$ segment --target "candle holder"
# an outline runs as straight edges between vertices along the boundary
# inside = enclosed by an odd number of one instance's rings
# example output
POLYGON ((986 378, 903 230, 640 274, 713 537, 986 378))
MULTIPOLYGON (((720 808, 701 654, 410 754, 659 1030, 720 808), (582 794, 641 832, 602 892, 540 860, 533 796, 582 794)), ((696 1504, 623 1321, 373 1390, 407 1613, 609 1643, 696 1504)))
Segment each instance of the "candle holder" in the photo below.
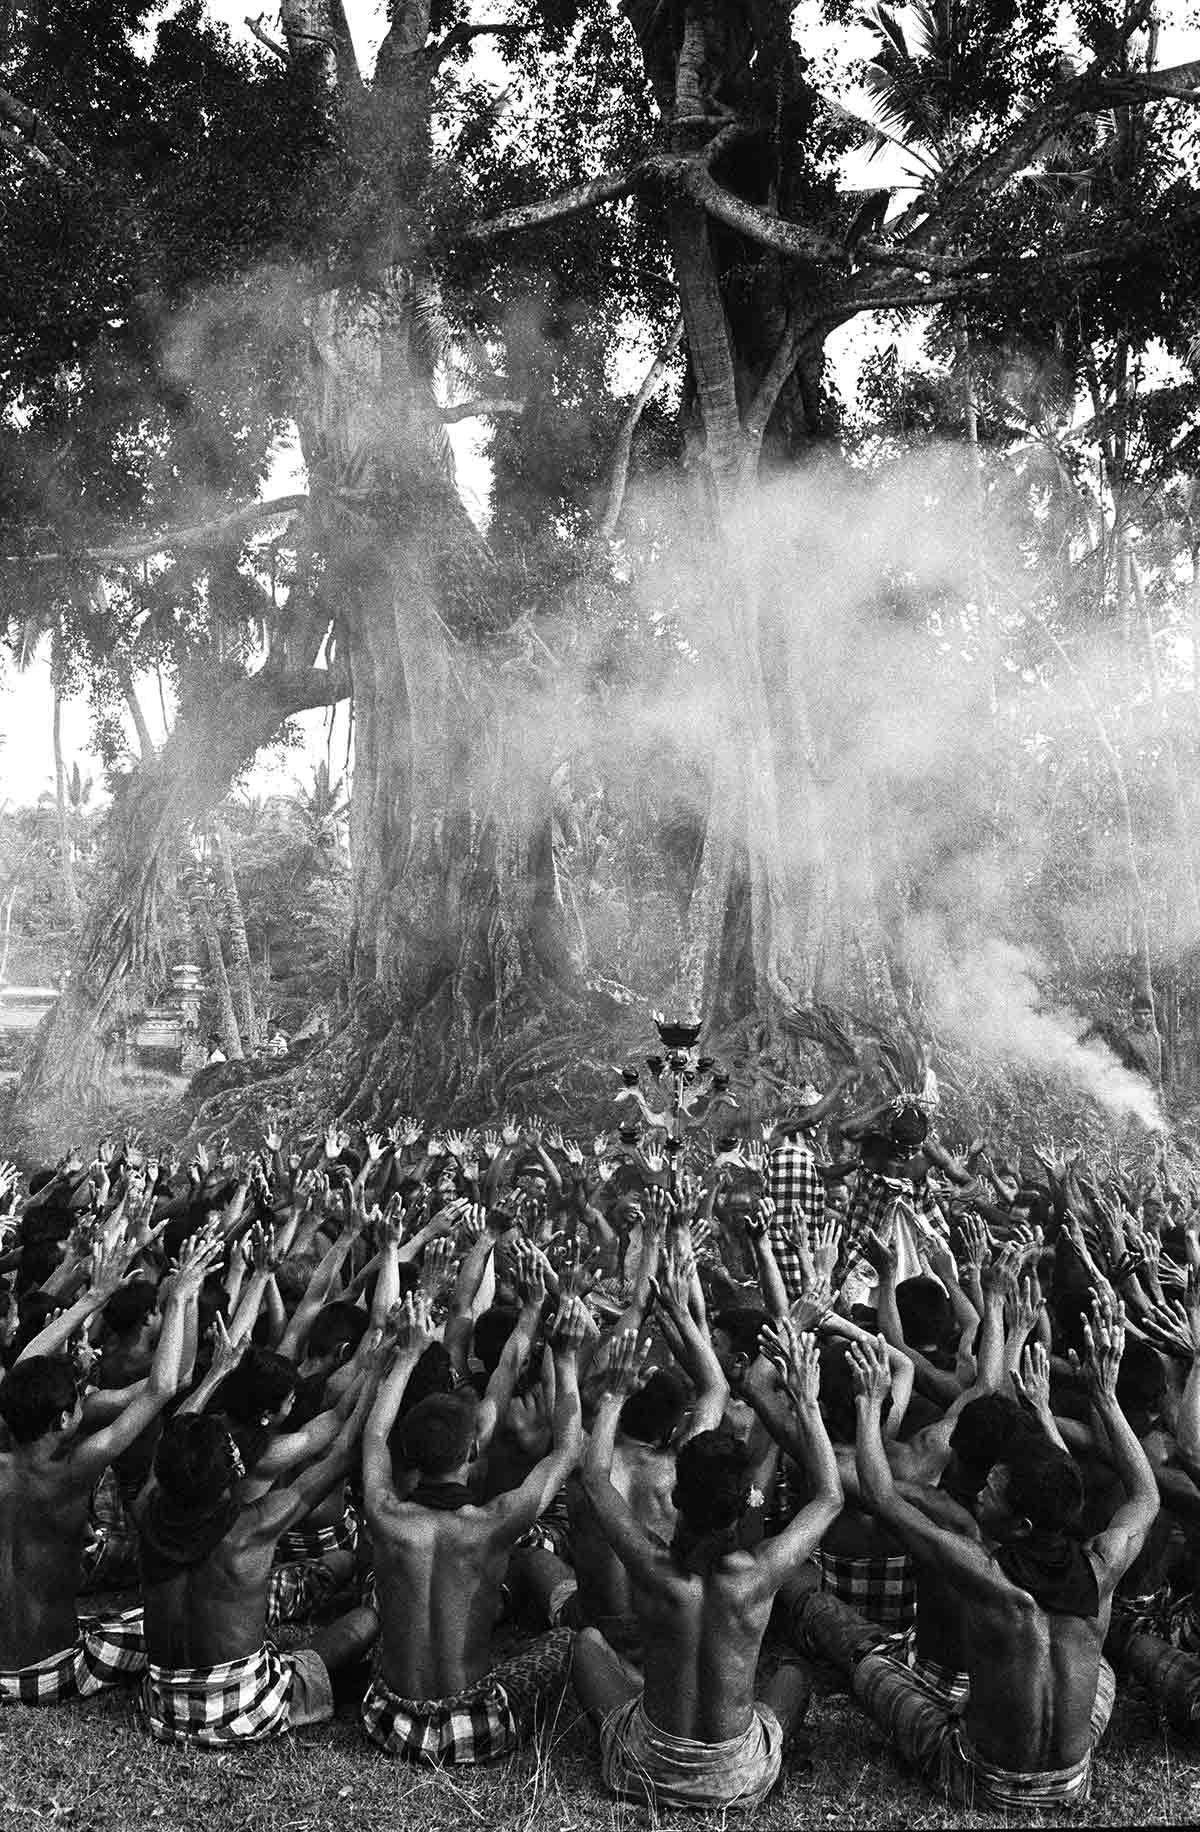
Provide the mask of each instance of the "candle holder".
MULTIPOLYGON (((665 1054, 654 1053, 644 1059, 655 1088, 661 1088, 666 1096, 665 1104, 652 1106, 641 1084, 641 1071, 632 1063, 621 1070, 622 1085, 614 1097, 616 1105, 636 1105, 649 1131, 666 1135, 661 1143, 668 1164, 672 1188, 677 1188, 683 1162, 686 1135, 716 1116, 724 1108, 736 1109, 738 1103, 729 1091, 730 1076, 711 1055, 702 1055, 698 1048, 701 1024, 668 1019, 656 1012, 653 1020, 665 1054)), ((631 1124, 627 1118, 621 1128, 623 1139, 631 1124)))

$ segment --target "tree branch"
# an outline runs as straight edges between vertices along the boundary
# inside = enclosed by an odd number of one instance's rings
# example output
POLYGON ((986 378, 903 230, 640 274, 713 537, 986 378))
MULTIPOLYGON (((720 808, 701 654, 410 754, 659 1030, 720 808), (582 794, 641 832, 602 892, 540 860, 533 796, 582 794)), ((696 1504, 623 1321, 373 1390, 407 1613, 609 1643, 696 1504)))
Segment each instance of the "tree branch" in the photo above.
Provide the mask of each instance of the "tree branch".
POLYGON ((269 36, 262 23, 266 15, 261 14, 256 17, 245 16, 244 23, 256 40, 286 65, 290 66, 291 60, 285 47, 269 36))
POLYGON ((9 128, 0 126, 0 145, 34 169, 46 172, 59 179, 63 176, 60 168, 32 143, 23 139, 20 134, 9 128))
POLYGON ((452 406, 439 408, 439 418, 443 424, 452 424, 478 417, 505 416, 517 416, 523 413, 526 403, 522 400, 504 397, 479 397, 452 406))
POLYGON ((467 23, 457 25, 436 45, 428 48, 432 71, 438 71, 447 57, 457 49, 465 47, 475 39, 485 35, 508 36, 526 34, 530 29, 528 25, 517 22, 492 21, 472 25, 467 23))
POLYGON ((720 185, 700 160, 674 161, 678 167, 683 188, 710 215, 759 244, 799 259, 847 268, 852 264, 849 253, 840 242, 767 213, 720 185))
POLYGON ((149 557, 173 547, 196 544, 275 517, 290 514, 307 506, 310 499, 304 493, 259 502, 208 522, 99 547, 51 552, 13 553, 0 555, 0 562, 19 565, 40 565, 89 561, 101 563, 118 563, 149 557))
POLYGON ((503 235, 568 219, 602 203, 619 199, 632 194, 642 181, 648 162, 643 162, 601 176, 557 195, 505 211, 494 217, 471 224, 459 232, 462 238, 474 242, 487 242, 503 235))
POLYGON ((36 149, 61 176, 80 179, 87 176, 86 168, 80 160, 50 127, 42 116, 22 102, 5 89, 0 88, 0 120, 6 121, 23 141, 36 149))
POLYGON ((669 361, 681 346, 684 334, 684 321, 681 315, 677 320, 668 339, 655 357, 621 423, 611 462, 605 510, 599 525, 599 534, 610 541, 614 536, 624 502, 634 435, 643 413, 666 371, 669 361))
POLYGON ((797 313, 793 310, 789 313, 784 332, 743 421, 743 430, 747 438, 761 441, 780 394, 795 366, 803 337, 803 328, 797 313))

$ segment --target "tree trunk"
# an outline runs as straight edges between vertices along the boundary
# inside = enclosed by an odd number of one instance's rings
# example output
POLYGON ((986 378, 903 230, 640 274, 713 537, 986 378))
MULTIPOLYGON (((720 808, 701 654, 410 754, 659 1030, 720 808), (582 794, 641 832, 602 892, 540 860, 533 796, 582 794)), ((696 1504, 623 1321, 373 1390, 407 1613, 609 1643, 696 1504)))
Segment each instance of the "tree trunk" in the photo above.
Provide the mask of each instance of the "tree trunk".
POLYGON ((55 800, 63 885, 72 929, 78 934, 82 926, 82 910, 75 877, 71 835, 66 802, 65 769, 61 738, 61 691, 56 678, 53 687, 52 739, 55 770, 55 800))
POLYGON ((159 907, 184 829, 223 799, 235 777, 288 718, 306 707, 329 704, 345 694, 346 681, 336 672, 308 669, 289 674, 277 668, 225 684, 211 683, 207 698, 193 697, 160 752, 117 783, 107 819, 89 907, 64 991, 41 1025, 20 1086, 19 1108, 31 1122, 43 1104, 72 1109, 93 1100, 101 1089, 105 1067, 128 1014, 143 1000, 146 977, 153 964, 159 907))
POLYGON ((229 1060, 243 1060, 244 1051, 220 934, 215 918, 202 866, 193 875, 189 900, 195 926, 203 941, 217 1007, 217 1031, 225 1054, 229 1060))
POLYGON ((262 1042, 253 993, 252 962, 240 894, 236 879, 228 830, 219 817, 213 827, 222 894, 228 934, 228 975, 238 1027, 244 1047, 252 1053, 259 1048, 262 1042))

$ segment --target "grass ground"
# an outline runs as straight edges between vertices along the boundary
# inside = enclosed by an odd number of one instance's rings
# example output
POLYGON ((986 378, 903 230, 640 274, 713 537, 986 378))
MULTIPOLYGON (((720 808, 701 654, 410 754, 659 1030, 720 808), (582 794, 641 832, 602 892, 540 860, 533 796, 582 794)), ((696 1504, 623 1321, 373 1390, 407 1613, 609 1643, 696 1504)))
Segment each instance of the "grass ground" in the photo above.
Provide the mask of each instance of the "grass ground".
MULTIPOLYGON (((351 1707, 342 1707, 332 1725, 226 1755, 155 1746, 136 1728, 128 1700, 117 1695, 44 1712, 15 1707, 0 1713, 0 1832, 55 1825, 76 1832, 126 1832, 162 1827, 164 1832, 460 1832, 652 1832, 657 1824, 716 1832, 722 1816, 679 1815, 656 1821, 639 1809, 611 1801, 600 1789, 594 1737, 569 1692, 559 1719, 539 1744, 506 1763, 478 1770, 414 1771, 376 1754, 361 1738, 351 1707)), ((1011 1822, 941 1805, 899 1768, 874 1727, 844 1696, 818 1691, 807 1718, 815 1752, 811 1775, 786 1770, 780 1788, 752 1822, 756 1832, 791 1832, 791 1828, 972 1828, 1011 1822)), ((1091 1803, 1067 1815, 1043 1817, 1040 1825, 1191 1825, 1200 1820, 1200 1756, 1159 1727, 1147 1700, 1123 1688, 1105 1744, 1096 1759, 1091 1803)))

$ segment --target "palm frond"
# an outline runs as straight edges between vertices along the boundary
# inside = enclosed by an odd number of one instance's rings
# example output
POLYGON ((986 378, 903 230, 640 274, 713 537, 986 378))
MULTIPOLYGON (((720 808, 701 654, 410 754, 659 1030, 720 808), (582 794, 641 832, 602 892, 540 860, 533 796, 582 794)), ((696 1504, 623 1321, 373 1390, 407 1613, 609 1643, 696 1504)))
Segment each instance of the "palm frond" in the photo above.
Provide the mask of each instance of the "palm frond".
POLYGON ((905 62, 911 62, 911 56, 902 28, 882 0, 871 0, 870 4, 864 7, 861 17, 863 23, 878 36, 884 45, 890 46, 905 62))

